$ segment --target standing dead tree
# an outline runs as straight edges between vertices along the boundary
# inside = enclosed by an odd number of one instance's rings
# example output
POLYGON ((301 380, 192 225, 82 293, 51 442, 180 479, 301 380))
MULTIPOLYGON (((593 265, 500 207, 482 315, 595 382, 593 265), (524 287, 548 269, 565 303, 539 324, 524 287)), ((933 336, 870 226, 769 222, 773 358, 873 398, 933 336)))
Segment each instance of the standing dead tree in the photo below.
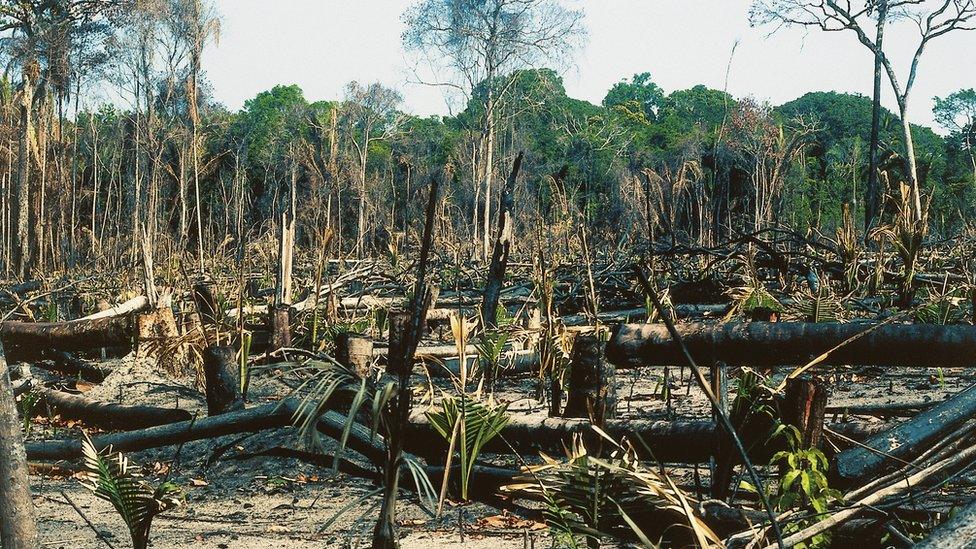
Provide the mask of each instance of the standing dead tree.
POLYGON ((853 32, 860 43, 870 50, 884 69, 896 99, 902 126, 908 170, 908 177, 912 192, 913 212, 915 220, 922 219, 922 203, 919 188, 917 161, 908 110, 922 55, 930 42, 953 31, 962 30, 976 30, 976 0, 755 0, 751 12, 752 24, 766 25, 813 27, 828 32, 853 32), (869 25, 882 26, 889 20, 905 20, 913 22, 918 28, 919 40, 906 79, 902 82, 881 40, 883 31, 873 38, 868 34, 869 25))
POLYGON ((441 65, 453 73, 457 80, 443 80, 435 84, 452 88, 479 102, 479 132, 476 154, 472 154, 472 176, 476 186, 472 233, 476 244, 481 240, 483 260, 487 260, 489 252, 492 186, 498 114, 507 92, 516 80, 499 78, 510 72, 542 63, 558 63, 568 57, 584 34, 582 12, 566 8, 560 0, 490 0, 482 2, 471 2, 467 0, 420 0, 403 15, 407 29, 402 37, 407 48, 416 52, 431 65, 441 65), (478 215, 479 196, 483 199, 482 226, 479 232, 478 215))

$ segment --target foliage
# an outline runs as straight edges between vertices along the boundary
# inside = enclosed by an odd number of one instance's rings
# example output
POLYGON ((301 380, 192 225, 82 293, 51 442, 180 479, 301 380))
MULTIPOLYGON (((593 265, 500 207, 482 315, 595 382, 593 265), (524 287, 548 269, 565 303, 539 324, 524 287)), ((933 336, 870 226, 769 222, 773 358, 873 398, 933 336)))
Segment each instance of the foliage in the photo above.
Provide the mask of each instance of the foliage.
POLYGON ((459 437, 458 451, 460 456, 461 478, 461 498, 467 500, 471 475, 478 456, 484 446, 500 433, 509 420, 506 413, 507 404, 497 405, 490 402, 484 403, 480 401, 478 395, 467 395, 463 394, 459 397, 444 395, 440 404, 440 410, 426 412, 426 416, 435 430, 450 443, 454 435, 459 437))
POLYGON ((83 457, 85 469, 83 483, 98 497, 111 503, 125 523, 130 533, 134 549, 146 549, 149 544, 151 524, 154 518, 161 513, 179 506, 183 503, 182 490, 176 485, 168 481, 154 487, 141 477, 122 453, 112 453, 110 449, 100 453, 96 449, 87 434, 82 442, 83 457))
MULTIPOLYGON (((776 491, 770 498, 778 511, 801 509, 809 511, 810 517, 791 522, 783 531, 787 534, 801 529, 820 520, 821 516, 827 513, 829 504, 843 501, 843 496, 840 491, 829 487, 826 475, 829 463, 826 457, 818 448, 803 448, 801 433, 792 425, 780 424, 774 432, 771 439, 783 439, 788 449, 775 453, 769 464, 780 469, 780 479, 777 485, 770 488, 776 491)), ((796 547, 828 547, 830 540, 829 531, 811 537, 808 544, 800 544, 796 547)), ((744 482, 744 486, 755 493, 755 488, 744 482)))

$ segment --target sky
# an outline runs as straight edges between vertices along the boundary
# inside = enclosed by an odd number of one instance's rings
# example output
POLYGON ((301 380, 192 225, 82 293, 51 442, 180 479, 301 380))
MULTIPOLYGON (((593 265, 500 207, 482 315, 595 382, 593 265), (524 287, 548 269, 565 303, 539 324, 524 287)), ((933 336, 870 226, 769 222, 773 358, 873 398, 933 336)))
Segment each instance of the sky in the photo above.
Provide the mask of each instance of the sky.
MULTIPOLYGON (((568 5, 584 11, 588 37, 576 54, 573 64, 562 71, 568 95, 599 104, 613 83, 645 71, 667 92, 700 84, 725 90, 728 68, 728 91, 737 97, 751 96, 775 105, 790 101, 810 91, 836 91, 871 95, 873 64, 872 54, 849 33, 824 33, 816 30, 786 29, 771 35, 769 28, 751 28, 747 19, 751 0, 567 0, 568 5)), ((403 110, 417 115, 450 114, 451 98, 440 88, 417 83, 415 59, 402 48, 402 14, 415 0, 215 0, 223 18, 220 41, 206 52, 203 64, 218 101, 233 110, 241 108, 245 100, 279 84, 299 84, 309 100, 339 99, 348 81, 379 82, 399 90, 404 98, 403 110)), ((956 32, 930 43, 922 60, 912 97, 911 120, 933 126, 932 98, 976 86, 976 32, 956 32)), ((904 82, 919 33, 903 24, 886 37, 900 78, 904 82)), ((894 109, 894 97, 885 81, 885 105, 894 109)))

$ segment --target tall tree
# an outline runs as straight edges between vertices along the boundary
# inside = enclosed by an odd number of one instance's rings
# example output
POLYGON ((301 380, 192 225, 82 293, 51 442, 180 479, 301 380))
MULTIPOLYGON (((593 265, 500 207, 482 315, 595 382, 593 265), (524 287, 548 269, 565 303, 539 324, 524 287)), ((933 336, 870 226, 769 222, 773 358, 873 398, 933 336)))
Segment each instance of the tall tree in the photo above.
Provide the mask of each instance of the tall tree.
POLYGON ((958 138, 964 150, 968 152, 972 164, 974 184, 976 181, 976 90, 971 88, 958 91, 944 98, 936 97, 934 109, 935 119, 942 127, 953 132, 954 137, 958 138))
MULTIPOLYGON (((472 97, 479 86, 485 86, 482 96, 479 148, 480 170, 474 164, 472 169, 479 172, 479 187, 474 194, 483 196, 480 238, 482 259, 486 260, 489 252, 492 186, 494 167, 497 115, 500 103, 505 101, 506 85, 510 85, 516 80, 498 78, 517 69, 535 67, 542 63, 557 64, 566 61, 585 34, 582 11, 567 8, 562 0, 419 0, 403 15, 407 29, 402 38, 408 49, 419 53, 434 66, 447 69, 455 79, 440 82, 472 97)), ((477 243, 479 233, 476 216, 473 231, 477 243)))
POLYGON ((930 42, 953 31, 976 29, 976 0, 880 0, 885 17, 875 18, 879 0, 755 0, 751 12, 752 23, 760 25, 772 24, 818 28, 827 32, 853 32, 860 43, 870 50, 883 67, 895 96, 903 129, 909 184, 911 189, 913 214, 916 220, 922 219, 922 210, 916 154, 908 110, 922 55, 930 42), (872 25, 884 24, 893 20, 908 20, 918 26, 919 38, 906 79, 902 82, 883 43, 867 34, 872 25))
POLYGON ((346 104, 343 110, 347 123, 347 127, 355 153, 357 163, 358 207, 356 252, 361 257, 363 252, 364 238, 366 230, 366 203, 367 199, 366 184, 370 147, 378 141, 392 137, 399 128, 402 118, 397 109, 402 99, 401 94, 376 82, 365 87, 355 81, 348 84, 346 90, 346 104))

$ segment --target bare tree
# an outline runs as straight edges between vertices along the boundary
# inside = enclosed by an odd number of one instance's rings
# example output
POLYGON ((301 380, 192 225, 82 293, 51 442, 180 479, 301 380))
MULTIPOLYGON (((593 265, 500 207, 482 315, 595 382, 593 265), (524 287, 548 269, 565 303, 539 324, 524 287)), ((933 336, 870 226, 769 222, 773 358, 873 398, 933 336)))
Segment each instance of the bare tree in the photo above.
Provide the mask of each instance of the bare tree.
POLYGON ((756 25, 799 26, 817 28, 827 32, 853 32, 860 43, 870 50, 883 67, 896 98, 903 129, 909 181, 911 189, 913 214, 917 221, 923 218, 916 157, 908 112, 912 90, 915 83, 921 58, 928 44, 933 40, 956 30, 976 30, 976 0, 755 0, 751 12, 751 22, 756 25), (919 39, 906 79, 902 82, 881 40, 885 23, 894 20, 911 21, 918 27, 919 39), (872 27, 878 28, 882 26, 880 35, 873 38, 866 32, 872 27))
MULTIPOLYGON (((481 85, 480 178, 484 200, 481 239, 483 259, 487 259, 490 245, 491 200, 497 112, 500 104, 504 101, 506 89, 515 79, 503 81, 499 77, 518 69, 535 67, 542 63, 551 64, 565 63, 585 34, 582 22, 584 12, 567 8, 561 0, 420 0, 403 15, 407 29, 402 37, 406 47, 424 57, 432 66, 444 68, 452 72, 455 80, 438 82, 472 97, 481 85)), ((476 216, 473 231, 477 243, 479 233, 476 216)))
POLYGON ((402 118, 397 109, 402 100, 401 94, 376 82, 365 87, 354 81, 346 86, 346 103, 343 109, 351 144, 355 150, 358 171, 357 175, 358 213, 356 252, 361 257, 363 252, 364 236, 366 229, 366 180, 370 146, 378 141, 390 138, 398 131, 402 118))

